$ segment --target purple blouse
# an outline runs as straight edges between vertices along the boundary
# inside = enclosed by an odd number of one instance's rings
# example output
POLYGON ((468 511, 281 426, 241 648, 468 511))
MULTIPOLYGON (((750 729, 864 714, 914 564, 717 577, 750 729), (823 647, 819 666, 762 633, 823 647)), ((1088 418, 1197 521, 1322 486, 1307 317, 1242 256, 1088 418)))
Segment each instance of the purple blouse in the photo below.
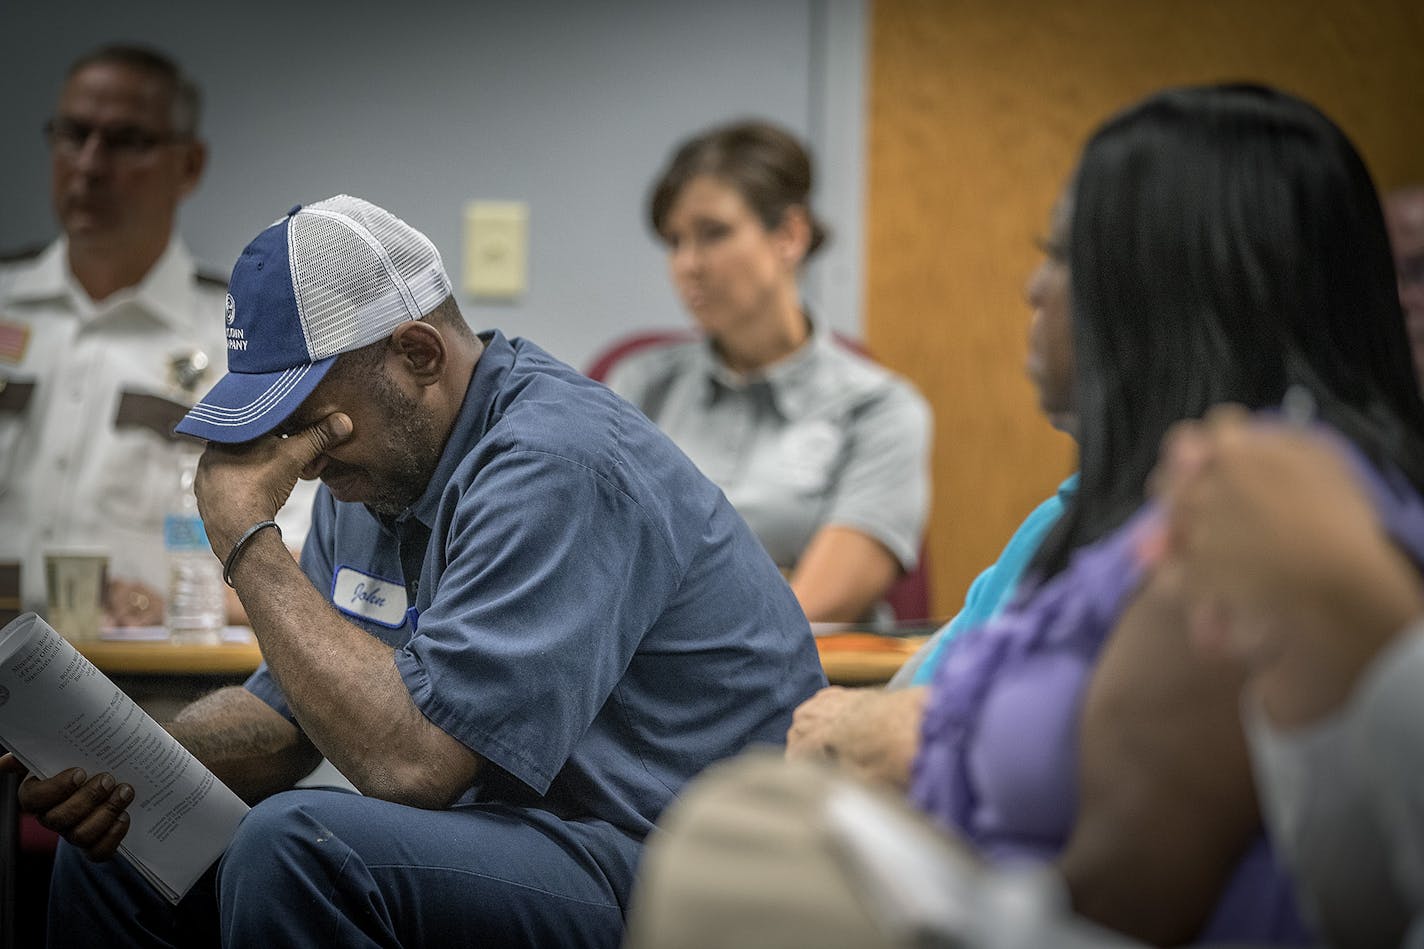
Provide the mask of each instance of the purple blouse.
MULTIPOLYGON (((922 728, 921 749, 913 767, 911 797, 921 809, 966 836, 992 860, 1054 860, 1068 840, 1076 814, 1076 752, 1079 709, 1098 653, 1144 574, 1135 553, 1140 539, 1161 515, 1151 503, 1113 534, 1076 552, 1065 570, 1020 599, 987 625, 951 641, 934 678, 922 728)), ((1311 941, 1296 911, 1291 884, 1261 835, 1239 863, 1199 941, 1264 941, 1288 946, 1311 941)), ((1402 477, 1377 473, 1351 445, 1341 442, 1389 531, 1418 562, 1424 562, 1424 503, 1402 477)))

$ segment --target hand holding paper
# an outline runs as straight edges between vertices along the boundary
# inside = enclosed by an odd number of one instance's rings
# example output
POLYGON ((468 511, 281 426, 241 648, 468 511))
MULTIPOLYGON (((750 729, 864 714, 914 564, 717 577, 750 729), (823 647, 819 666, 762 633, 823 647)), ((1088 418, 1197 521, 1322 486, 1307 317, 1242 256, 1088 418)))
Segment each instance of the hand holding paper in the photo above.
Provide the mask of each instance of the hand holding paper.
POLYGON ((29 612, 0 629, 0 740, 35 777, 26 782, 22 800, 32 811, 47 807, 45 820, 94 857, 106 856, 117 848, 154 886, 175 903, 222 853, 248 807, 187 750, 39 617, 29 612))

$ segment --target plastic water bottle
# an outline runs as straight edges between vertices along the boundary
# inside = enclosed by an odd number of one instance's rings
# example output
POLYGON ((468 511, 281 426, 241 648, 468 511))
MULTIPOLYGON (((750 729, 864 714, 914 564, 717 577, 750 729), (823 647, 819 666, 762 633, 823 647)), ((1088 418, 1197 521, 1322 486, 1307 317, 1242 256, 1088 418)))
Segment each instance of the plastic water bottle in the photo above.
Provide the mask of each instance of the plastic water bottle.
POLYGON ((184 455, 176 491, 164 520, 164 541, 169 564, 169 585, 166 612, 170 638, 176 643, 215 644, 219 642, 226 615, 226 598, 221 564, 211 549, 198 510, 193 488, 198 460, 197 455, 184 455))

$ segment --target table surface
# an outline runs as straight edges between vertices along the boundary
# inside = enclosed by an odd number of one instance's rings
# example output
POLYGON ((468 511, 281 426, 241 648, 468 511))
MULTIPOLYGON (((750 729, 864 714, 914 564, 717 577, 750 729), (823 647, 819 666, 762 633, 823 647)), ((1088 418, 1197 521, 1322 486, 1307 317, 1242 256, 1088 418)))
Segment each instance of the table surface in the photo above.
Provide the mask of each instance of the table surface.
POLYGON ((846 632, 819 636, 816 640, 823 668, 830 684, 849 686, 881 685, 888 681, 906 660, 928 639, 928 635, 895 636, 858 632, 846 632))
MULTIPOLYGON (((255 670, 262 657, 255 638, 242 639, 230 632, 220 645, 179 644, 166 639, 124 640, 105 639, 76 642, 75 647, 106 674, 145 675, 245 675, 255 670)), ((817 637, 818 651, 829 682, 841 685, 865 685, 884 684, 924 640, 924 636, 897 637, 857 632, 841 632, 817 637)))
POLYGON ((89 640, 73 642, 74 646, 99 669, 109 675, 247 675, 256 669, 262 658, 257 643, 249 634, 245 640, 229 635, 222 643, 215 645, 176 643, 170 640, 89 640))

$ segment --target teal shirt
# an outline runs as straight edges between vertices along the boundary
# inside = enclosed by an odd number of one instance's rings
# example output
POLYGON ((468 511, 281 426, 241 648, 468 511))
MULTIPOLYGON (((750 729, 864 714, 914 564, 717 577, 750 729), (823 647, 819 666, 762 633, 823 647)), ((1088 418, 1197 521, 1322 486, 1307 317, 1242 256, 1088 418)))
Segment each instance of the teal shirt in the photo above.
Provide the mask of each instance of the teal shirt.
POLYGON ((1045 500, 1029 514, 1012 536, 994 564, 983 571, 972 584, 961 611, 948 623, 934 634, 891 680, 890 687, 929 685, 946 644, 962 632, 983 625, 1011 602, 1023 573, 1045 537, 1063 514, 1066 503, 1077 489, 1079 477, 1075 472, 1061 483, 1055 495, 1045 500))

